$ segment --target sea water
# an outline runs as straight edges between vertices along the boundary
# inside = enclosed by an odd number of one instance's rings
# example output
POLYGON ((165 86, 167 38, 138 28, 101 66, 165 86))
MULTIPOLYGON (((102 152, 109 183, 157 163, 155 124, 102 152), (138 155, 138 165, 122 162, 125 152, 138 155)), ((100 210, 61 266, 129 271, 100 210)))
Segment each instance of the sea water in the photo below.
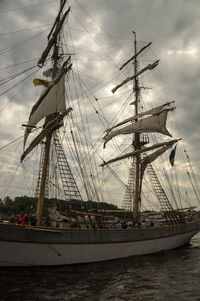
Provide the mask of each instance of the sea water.
POLYGON ((1 268, 0 273, 0 300, 28 301, 41 300, 77 301, 81 300, 94 301, 106 301, 110 300, 117 301, 127 300, 140 301, 168 301, 187 301, 200 301, 200 234, 197 234, 191 241, 190 245, 174 250, 163 252, 159 254, 133 257, 107 262, 72 266, 68 267, 56 267, 46 268, 42 267, 26 268, 1 268))

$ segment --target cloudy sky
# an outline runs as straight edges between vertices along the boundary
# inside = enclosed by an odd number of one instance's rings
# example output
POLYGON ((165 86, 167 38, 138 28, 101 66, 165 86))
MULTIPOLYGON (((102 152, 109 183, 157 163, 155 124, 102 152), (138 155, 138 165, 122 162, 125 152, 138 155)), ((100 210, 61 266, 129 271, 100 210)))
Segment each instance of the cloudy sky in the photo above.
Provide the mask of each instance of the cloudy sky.
MULTIPOLYGON (((200 62, 199 58, 200 40, 199 30, 200 26, 200 9, 199 0, 79 0, 70 0, 71 12, 69 19, 70 34, 75 36, 74 44, 78 52, 79 72, 84 74, 87 85, 94 85, 93 81, 89 80, 89 76, 102 81, 106 77, 114 73, 131 53, 133 46, 133 36, 131 32, 133 29, 137 34, 139 47, 144 46, 148 41, 153 43, 147 55, 147 61, 143 56, 141 65, 160 59, 159 67, 153 74, 151 84, 155 92, 149 90, 148 94, 152 97, 156 105, 163 101, 176 100, 176 110, 175 117, 177 122, 174 128, 178 137, 182 137, 191 159, 195 173, 198 179, 200 168, 199 150, 200 106, 199 98, 200 74, 200 62)), ((39 90, 33 87, 31 82, 34 77, 40 77, 43 72, 34 67, 46 43, 46 37, 56 15, 59 5, 59 1, 37 0, 0 0, 0 36, 1 40, 0 53, 1 64, 0 69, 0 166, 1 170, 0 177, 1 184, 0 199, 6 195, 14 196, 28 193, 27 187, 24 183, 23 171, 18 166, 22 149, 22 139, 18 140, 14 143, 4 148, 8 144, 23 135, 22 123, 28 119, 30 108, 39 95, 39 90), (16 77, 11 80, 11 76, 16 77)), ((102 91, 97 90, 95 96, 101 98, 104 92, 107 97, 111 97, 110 88, 119 83, 117 78, 113 76, 113 81, 102 91)), ((150 85, 148 78, 145 84, 150 85)), ((70 44, 68 49, 72 51, 70 44)))

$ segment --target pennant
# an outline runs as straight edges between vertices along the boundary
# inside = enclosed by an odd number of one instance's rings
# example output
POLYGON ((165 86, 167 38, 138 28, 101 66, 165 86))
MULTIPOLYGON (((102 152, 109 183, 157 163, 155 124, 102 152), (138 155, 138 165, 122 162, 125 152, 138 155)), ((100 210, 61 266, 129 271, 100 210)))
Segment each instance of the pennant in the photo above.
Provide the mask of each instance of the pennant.
POLYGON ((174 166, 174 164, 176 149, 177 145, 176 145, 171 152, 169 158, 169 160, 172 166, 174 166))
POLYGON ((42 85, 46 87, 47 87, 50 82, 50 81, 45 80, 37 78, 33 80, 33 82, 35 86, 42 85))

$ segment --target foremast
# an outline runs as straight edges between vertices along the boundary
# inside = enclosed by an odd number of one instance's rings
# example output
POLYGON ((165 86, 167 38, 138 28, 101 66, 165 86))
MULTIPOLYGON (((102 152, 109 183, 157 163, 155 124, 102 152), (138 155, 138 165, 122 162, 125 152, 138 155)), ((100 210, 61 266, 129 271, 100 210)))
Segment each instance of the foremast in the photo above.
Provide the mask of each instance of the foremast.
MULTIPOLYGON (((44 203, 45 192, 45 188, 47 177, 49 163, 49 159, 50 149, 53 131, 52 131, 46 136, 46 140, 44 150, 44 159, 43 163, 41 180, 39 194, 36 211, 37 225, 40 225, 41 223, 43 211, 44 203)), ((53 55, 52 57, 53 61, 53 69, 52 80, 56 77, 58 68, 58 51, 57 38, 55 41, 53 55)), ((48 123, 50 121, 54 119, 56 113, 54 113, 46 117, 46 120, 44 126, 45 127, 48 123)))
POLYGON ((65 98, 65 74, 71 69, 70 56, 62 65, 62 54, 59 50, 60 34, 63 24, 70 10, 70 8, 63 13, 64 6, 67 0, 60 0, 60 9, 48 37, 48 41, 47 46, 43 52, 40 59, 38 61, 38 67, 42 68, 51 50, 53 50, 53 53, 51 57, 53 64, 53 69, 51 82, 47 86, 36 103, 34 105, 31 110, 28 123, 24 137, 24 151, 21 157, 21 161, 40 143, 45 140, 44 157, 42 169, 36 213, 37 221, 37 225, 41 224, 43 212, 45 193, 45 188, 47 181, 49 162, 51 143, 53 133, 59 129, 63 124, 63 119, 72 109, 70 108, 66 109, 65 98), (30 128, 34 127, 45 117, 45 122, 42 131, 37 135, 26 149, 25 148, 26 142, 28 137, 31 132, 30 128))
MULTIPOLYGON (((52 136, 54 130, 53 130, 46 136, 46 140, 44 150, 44 159, 43 163, 41 180, 39 194, 36 211, 37 225, 40 225, 42 220, 43 211, 44 205, 45 192, 45 188, 47 177, 49 161, 50 148, 51 144, 52 136)), ((54 80, 57 75, 58 71, 58 48, 58 40, 59 34, 55 36, 53 47, 53 56, 52 54, 53 67, 52 80, 54 80)), ((53 113, 53 114, 47 116, 45 121, 44 128, 48 123, 50 121, 54 119, 57 113, 53 113)), ((59 24, 60 20, 61 13, 59 13, 57 17, 57 24, 59 24)), ((60 0, 60 9, 61 11, 63 4, 64 6, 64 1, 60 0)))

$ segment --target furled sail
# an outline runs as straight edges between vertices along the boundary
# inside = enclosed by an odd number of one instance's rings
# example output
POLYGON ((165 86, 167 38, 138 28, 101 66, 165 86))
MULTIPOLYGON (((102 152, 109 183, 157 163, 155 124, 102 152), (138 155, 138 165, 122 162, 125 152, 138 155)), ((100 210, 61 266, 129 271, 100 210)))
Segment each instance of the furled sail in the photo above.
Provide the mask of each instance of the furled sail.
POLYGON ((139 51, 134 55, 126 62, 118 69, 121 70, 127 65, 127 64, 133 60, 143 51, 153 43, 151 42, 149 43, 142 48, 139 50, 141 51, 139 51))
POLYGON ((167 150, 171 147, 173 147, 171 146, 179 140, 173 140, 171 141, 160 149, 156 151, 142 159, 141 160, 141 165, 145 166, 146 165, 153 162, 155 160, 160 156, 167 150))
MULTIPOLYGON (((63 66, 64 66, 53 81, 50 83, 32 109, 29 118, 28 125, 35 125, 41 120, 45 117, 53 113, 59 112, 61 113, 65 111, 66 110, 65 101, 65 74, 70 68, 71 70, 71 63, 70 65, 66 67, 64 62, 63 66)), ((26 141, 31 130, 27 128, 25 132, 24 141, 24 147, 26 142, 26 141)))
POLYGON ((52 36, 54 30, 57 25, 58 27, 58 24, 60 20, 61 14, 65 5, 67 1, 68 0, 62 0, 61 3, 60 9, 56 18, 49 34, 47 38, 48 38, 48 41, 51 37, 51 34, 52 36))
POLYGON ((164 107, 170 105, 172 103, 174 103, 174 101, 170 102, 168 102, 164 104, 154 108, 147 111, 143 112, 140 113, 130 117, 126 119, 112 127, 108 129, 107 128, 107 132, 111 131, 112 129, 124 124, 135 120, 146 115, 155 115, 160 113, 164 107))
POLYGON ((141 70, 136 74, 130 77, 128 77, 121 83, 115 87, 111 90, 113 94, 122 86, 126 83, 130 81, 131 80, 132 80, 141 74, 148 70, 152 70, 153 69, 158 65, 159 61, 158 59, 157 61, 156 61, 152 64, 147 65, 146 67, 141 70))
MULTIPOLYGON (((178 142, 181 139, 177 139, 173 140, 160 143, 155 144, 149 147, 143 148, 139 150, 133 151, 120 156, 114 158, 110 160, 105 162, 105 161, 99 166, 103 166, 102 167, 108 164, 119 161, 120 160, 135 156, 142 153, 153 150, 160 147, 167 146, 171 147, 174 143, 178 142)), ((147 158, 146 156, 145 158, 147 158)))
POLYGON ((126 126, 122 128, 109 133, 103 138, 105 142, 104 143, 104 148, 106 144, 106 143, 114 137, 123 134, 123 135, 137 132, 138 133, 142 133, 157 132, 171 137, 171 135, 167 129, 166 126, 167 113, 172 110, 174 109, 163 109, 159 114, 148 117, 138 121, 130 125, 126 126))
POLYGON ((147 156, 140 160, 141 165, 140 174, 139 194, 139 198, 141 199, 141 196, 142 184, 145 170, 148 164, 152 163, 155 160, 171 147, 172 147, 174 143, 181 139, 176 139, 178 140, 173 140, 168 142, 168 144, 167 144, 160 149, 147 156))
POLYGON ((166 145, 160 149, 147 156, 140 160, 141 165, 140 178, 140 185, 139 190, 141 195, 142 183, 142 182, 145 170, 148 164, 152 163, 155 160, 171 147, 174 146, 172 145, 178 141, 179 140, 169 141, 172 143, 170 143, 167 145, 166 145))

